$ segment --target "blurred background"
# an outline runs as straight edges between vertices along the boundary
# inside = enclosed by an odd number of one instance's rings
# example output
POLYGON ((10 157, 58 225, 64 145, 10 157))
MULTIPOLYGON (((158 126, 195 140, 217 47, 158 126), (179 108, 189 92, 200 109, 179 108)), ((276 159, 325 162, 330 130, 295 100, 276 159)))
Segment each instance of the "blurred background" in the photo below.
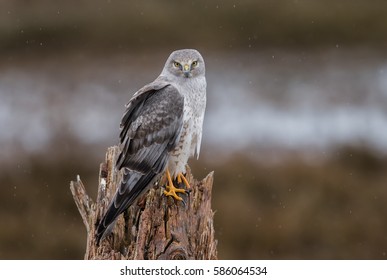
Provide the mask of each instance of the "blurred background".
POLYGON ((103 161, 107 147, 118 144, 119 123, 126 103, 137 89, 157 77, 171 51, 181 48, 197 48, 205 58, 207 71, 208 101, 200 161, 191 160, 194 176, 200 179, 215 169, 213 204, 220 259, 387 259, 387 5, 387 1, 307 0, 250 1, 138 1, 100 0, 87 1, 31 0, 15 0, 0 2, 0 259, 82 259, 85 251, 86 232, 69 190, 69 183, 79 173, 92 199, 96 197, 99 163, 103 161))

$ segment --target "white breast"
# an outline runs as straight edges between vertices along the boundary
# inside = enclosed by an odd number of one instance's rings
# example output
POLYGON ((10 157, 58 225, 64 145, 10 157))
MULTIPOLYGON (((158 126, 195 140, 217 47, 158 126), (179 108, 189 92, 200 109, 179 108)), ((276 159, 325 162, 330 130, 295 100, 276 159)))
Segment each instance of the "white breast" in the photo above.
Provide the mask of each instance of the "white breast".
POLYGON ((168 168, 174 178, 179 173, 186 173, 186 165, 189 158, 195 155, 198 157, 199 155, 202 136, 202 130, 204 115, 206 104, 206 82, 203 76, 201 81, 195 81, 195 85, 201 84, 200 88, 189 83, 185 83, 184 89, 180 87, 179 89, 184 95, 185 100, 184 105, 183 127, 180 135, 180 139, 178 144, 170 155, 170 159, 168 163, 168 168))

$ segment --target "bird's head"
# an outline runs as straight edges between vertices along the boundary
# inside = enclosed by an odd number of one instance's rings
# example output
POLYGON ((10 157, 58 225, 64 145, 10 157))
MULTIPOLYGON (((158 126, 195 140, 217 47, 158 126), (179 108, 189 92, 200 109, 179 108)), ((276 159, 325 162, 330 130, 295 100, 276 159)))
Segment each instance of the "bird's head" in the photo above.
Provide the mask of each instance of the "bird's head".
POLYGON ((162 73, 167 72, 177 77, 188 78, 192 78, 200 76, 204 76, 205 72, 205 66, 204 61, 201 55, 197 50, 191 49, 183 49, 172 52, 167 61, 162 73))

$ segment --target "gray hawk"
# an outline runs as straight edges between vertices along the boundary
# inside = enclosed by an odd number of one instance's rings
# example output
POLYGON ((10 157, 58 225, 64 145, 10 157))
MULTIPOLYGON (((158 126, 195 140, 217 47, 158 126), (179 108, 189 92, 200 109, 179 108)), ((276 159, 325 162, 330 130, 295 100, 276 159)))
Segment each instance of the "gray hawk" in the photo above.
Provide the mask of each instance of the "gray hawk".
POLYGON ((174 181, 183 182, 185 186, 189 188, 189 183, 184 176, 188 159, 193 156, 199 157, 202 134, 202 129, 206 103, 206 89, 205 64, 202 56, 197 50, 189 49, 173 51, 166 62, 161 74, 152 82, 146 85, 137 91, 126 106, 127 108, 122 118, 120 128, 120 145, 121 151, 116 163, 116 168, 123 171, 123 177, 119 186, 103 217, 97 225, 96 236, 97 244, 110 233, 118 216, 124 212, 139 196, 147 191, 164 173, 167 182, 164 194, 173 197, 177 200, 183 200, 176 193, 185 193, 185 189, 180 189, 174 186, 174 181))

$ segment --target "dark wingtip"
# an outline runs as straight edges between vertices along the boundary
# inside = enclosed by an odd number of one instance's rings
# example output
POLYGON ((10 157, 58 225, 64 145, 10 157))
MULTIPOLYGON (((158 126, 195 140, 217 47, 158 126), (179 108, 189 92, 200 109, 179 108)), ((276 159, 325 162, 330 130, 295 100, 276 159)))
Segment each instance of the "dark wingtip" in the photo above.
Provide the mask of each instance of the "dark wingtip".
POLYGON ((97 247, 100 245, 101 236, 97 234, 95 234, 96 243, 97 247))

